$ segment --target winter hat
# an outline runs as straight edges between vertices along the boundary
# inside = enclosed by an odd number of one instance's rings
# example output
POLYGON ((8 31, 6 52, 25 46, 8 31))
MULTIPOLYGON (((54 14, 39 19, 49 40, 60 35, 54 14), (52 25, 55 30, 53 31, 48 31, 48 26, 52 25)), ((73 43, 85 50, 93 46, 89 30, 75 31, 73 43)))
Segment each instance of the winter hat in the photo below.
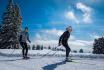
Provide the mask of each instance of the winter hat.
POLYGON ((67 30, 72 29, 72 28, 73 27, 69 26, 65 29, 67 30))

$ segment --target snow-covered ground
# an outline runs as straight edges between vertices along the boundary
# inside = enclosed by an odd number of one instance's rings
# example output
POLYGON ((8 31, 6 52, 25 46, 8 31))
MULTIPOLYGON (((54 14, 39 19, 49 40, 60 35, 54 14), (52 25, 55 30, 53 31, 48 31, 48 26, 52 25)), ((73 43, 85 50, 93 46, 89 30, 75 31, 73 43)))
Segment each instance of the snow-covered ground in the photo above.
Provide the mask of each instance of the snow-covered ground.
POLYGON ((77 53, 78 54, 72 53, 71 54, 72 58, 74 62, 69 62, 65 63, 64 60, 65 56, 65 52, 58 51, 58 52, 53 51, 47 50, 38 51, 34 50, 35 51, 31 50, 29 52, 29 56, 32 58, 28 60, 23 60, 21 54, 21 50, 14 50, 16 51, 10 50, 6 50, 6 49, 4 50, 0 50, 0 70, 104 70, 104 61, 103 57, 104 57, 103 55, 94 55, 90 53, 83 54, 77 53), (45 57, 42 56, 48 52, 50 52, 47 56, 43 56, 45 57), (55 54, 55 56, 53 56, 54 52, 55 54))
MULTIPOLYGON (((62 52, 62 51, 52 51, 52 50, 47 50, 46 48, 45 50, 29 50, 29 54, 30 56, 41 56, 47 54, 47 56, 52 56, 53 57, 55 56, 56 57, 57 56, 57 57, 65 57, 65 52, 62 52), (48 53, 48 54, 47 53, 48 53), (54 55, 53 55, 54 54, 54 55)), ((10 49, 8 50, 8 49, 0 49, 0 55, 2 55, 2 56, 14 57, 15 56, 17 57, 17 56, 19 57, 22 56, 22 52, 21 49, 19 49, 17 50, 17 49, 10 49)), ((70 53, 70 56, 72 56, 72 57, 80 57, 80 58, 100 58, 100 59, 103 58, 104 59, 104 55, 102 54, 99 55, 99 54, 92 54, 92 53, 70 53)))

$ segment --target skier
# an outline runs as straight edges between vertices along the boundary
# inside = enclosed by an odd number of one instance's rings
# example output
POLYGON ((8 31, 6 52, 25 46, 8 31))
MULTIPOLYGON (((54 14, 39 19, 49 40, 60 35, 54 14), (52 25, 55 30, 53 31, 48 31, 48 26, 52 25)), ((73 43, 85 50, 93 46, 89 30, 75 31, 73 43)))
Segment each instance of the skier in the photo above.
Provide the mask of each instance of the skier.
POLYGON ((66 51, 66 57, 65 61, 71 61, 71 58, 69 58, 69 54, 71 50, 68 44, 68 40, 70 36, 70 34, 72 31, 72 27, 70 26, 66 28, 66 30, 61 36, 59 40, 59 46, 63 45, 65 47, 66 51))
POLYGON ((19 40, 20 42, 21 47, 22 45, 22 49, 23 59, 29 59, 28 55, 27 57, 28 52, 28 48, 27 41, 31 43, 31 41, 29 40, 28 27, 25 27, 25 30, 21 32, 19 40))

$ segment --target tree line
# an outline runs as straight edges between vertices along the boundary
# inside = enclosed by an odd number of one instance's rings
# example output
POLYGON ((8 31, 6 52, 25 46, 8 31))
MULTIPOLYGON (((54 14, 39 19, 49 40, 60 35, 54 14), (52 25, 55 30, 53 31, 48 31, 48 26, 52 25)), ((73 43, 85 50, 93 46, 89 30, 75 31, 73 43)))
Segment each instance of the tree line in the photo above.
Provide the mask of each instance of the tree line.
MULTIPOLYGON (((30 46, 28 45, 29 50, 31 48, 33 50, 42 50, 46 49, 54 51, 64 51, 65 53, 65 49, 55 47, 47 46, 48 47, 41 45, 34 45, 30 46)), ((76 53, 80 52, 78 53, 84 53, 84 50, 83 49, 79 49, 79 51, 75 50, 71 51, 73 52, 76 53)))

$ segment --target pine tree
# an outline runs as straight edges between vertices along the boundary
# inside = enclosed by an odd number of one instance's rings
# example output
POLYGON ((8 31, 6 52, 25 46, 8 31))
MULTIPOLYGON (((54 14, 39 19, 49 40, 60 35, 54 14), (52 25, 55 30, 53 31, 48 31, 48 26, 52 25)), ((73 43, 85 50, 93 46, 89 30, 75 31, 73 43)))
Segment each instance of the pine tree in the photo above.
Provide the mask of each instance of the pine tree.
POLYGON ((35 50, 35 45, 33 45, 32 48, 32 50, 35 50))
POLYGON ((96 54, 104 54, 104 37, 100 38, 94 40, 93 49, 93 53, 96 54))
POLYGON ((77 53, 77 50, 73 50, 74 53, 77 53))
POLYGON ((83 53, 84 52, 82 48, 81 50, 80 48, 79 53, 83 53))
POLYGON ((43 50, 43 45, 41 45, 41 50, 43 50))
POLYGON ((51 49, 50 45, 48 48, 49 49, 51 49))
POLYGON ((2 23, 0 30, 0 47, 1 49, 8 48, 20 48, 16 46, 19 46, 18 35, 20 31, 21 27, 21 21, 22 19, 20 15, 20 10, 18 5, 14 5, 13 0, 9 0, 9 3, 7 7, 5 12, 3 13, 2 20, 1 24, 2 23))
POLYGON ((36 50, 40 50, 41 49, 40 45, 37 45, 36 48, 36 50))

